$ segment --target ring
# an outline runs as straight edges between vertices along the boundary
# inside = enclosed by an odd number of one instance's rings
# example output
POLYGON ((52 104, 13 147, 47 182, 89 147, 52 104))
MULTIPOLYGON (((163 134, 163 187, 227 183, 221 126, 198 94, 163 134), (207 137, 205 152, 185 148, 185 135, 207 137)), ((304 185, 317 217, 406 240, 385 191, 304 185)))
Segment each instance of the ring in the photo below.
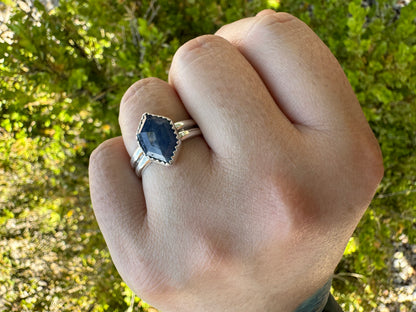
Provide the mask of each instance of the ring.
POLYGON ((148 113, 144 113, 141 118, 136 134, 136 138, 138 145, 132 156, 130 162, 135 171, 140 178, 144 169, 152 162, 167 166, 172 165, 176 158, 182 141, 201 134, 201 130, 193 119, 176 122, 175 123, 170 119, 166 117, 148 113))

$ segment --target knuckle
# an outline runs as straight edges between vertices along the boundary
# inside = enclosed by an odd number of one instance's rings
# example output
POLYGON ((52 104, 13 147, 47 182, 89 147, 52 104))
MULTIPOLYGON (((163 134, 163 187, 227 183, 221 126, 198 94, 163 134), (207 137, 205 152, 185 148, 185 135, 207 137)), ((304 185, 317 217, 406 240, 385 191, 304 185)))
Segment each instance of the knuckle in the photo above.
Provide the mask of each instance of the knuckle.
POLYGON ((271 9, 264 9, 258 13, 257 14, 256 16, 261 16, 269 14, 276 14, 276 11, 275 11, 271 9))
POLYGON ((370 135, 366 140, 363 140, 360 145, 361 152, 363 164, 365 166, 365 170, 362 174, 368 179, 369 185, 378 185, 384 175, 384 169, 383 158, 382 154, 381 149, 375 137, 370 135))
POLYGON ((340 148, 336 162, 337 167, 331 169, 335 172, 338 172, 337 178, 343 190, 349 190, 350 194, 355 194, 351 198, 350 205, 351 211, 355 213, 359 212, 362 213, 362 209, 367 208, 374 195, 375 191, 383 176, 384 172, 383 160, 380 148, 376 139, 372 133, 366 133, 364 131, 360 134, 355 134, 354 137, 349 139, 344 148, 340 148), (342 180, 338 179, 342 176, 342 180))
POLYGON ((296 20, 298 19, 294 16, 286 12, 278 12, 275 14, 268 14, 263 16, 269 16, 273 18, 274 18, 275 21, 279 23, 283 23, 294 20, 296 20))
POLYGON ((145 90, 152 86, 158 86, 165 83, 164 81, 158 78, 153 77, 149 77, 140 80, 131 85, 123 96, 122 101, 121 99, 120 109, 123 109, 129 103, 131 98, 136 96, 145 90))
POLYGON ((119 137, 115 137, 117 138, 112 138, 103 142, 91 153, 89 163, 90 170, 95 168, 100 167, 101 164, 105 162, 105 159, 112 155, 115 147, 120 145, 121 141, 119 137))
POLYGON ((230 29, 232 28, 232 24, 226 24, 222 26, 216 31, 215 35, 220 36, 221 36, 221 34, 225 33, 230 29))
POLYGON ((294 16, 288 13, 282 12, 277 13, 273 14, 262 15, 256 18, 256 20, 249 32, 247 36, 251 40, 256 40, 263 38, 268 38, 270 35, 275 36, 289 36, 291 37, 294 32, 298 35, 303 33, 310 28, 300 20, 294 16))
POLYGON ((203 69, 200 67, 207 66, 212 67, 213 59, 215 59, 219 62, 226 57, 233 46, 225 39, 216 35, 204 35, 189 41, 180 47, 175 54, 172 63, 169 73, 169 81, 173 82, 174 85, 189 73, 194 73, 199 69, 203 69))
POLYGON ((260 16, 255 26, 257 27, 264 28, 268 28, 269 26, 273 26, 284 23, 294 21, 299 21, 297 18, 290 14, 285 12, 279 12, 275 14, 269 14, 260 16))
POLYGON ((165 93, 166 87, 166 82, 158 78, 152 77, 148 78, 142 79, 134 83, 127 91, 123 97, 120 104, 120 109, 118 118, 120 125, 124 123, 122 122, 130 119, 131 118, 126 116, 139 116, 146 111, 150 110, 149 102, 154 109, 155 106, 162 105, 163 107, 163 103, 159 101, 152 100, 161 96, 160 95, 165 93))
POLYGON ((227 41, 221 37, 216 35, 204 35, 193 39, 189 41, 180 47, 176 53, 174 58, 188 61, 197 58, 201 57, 203 55, 209 54, 212 49, 222 48, 227 45, 227 41))

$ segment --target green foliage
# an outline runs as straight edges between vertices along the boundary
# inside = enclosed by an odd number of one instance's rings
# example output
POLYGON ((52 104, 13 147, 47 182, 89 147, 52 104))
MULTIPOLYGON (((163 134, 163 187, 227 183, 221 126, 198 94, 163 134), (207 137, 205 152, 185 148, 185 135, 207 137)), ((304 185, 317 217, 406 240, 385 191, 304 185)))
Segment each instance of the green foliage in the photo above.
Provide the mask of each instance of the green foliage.
POLYGON ((156 76, 166 80, 170 62, 175 51, 184 41, 204 33, 212 33, 222 25, 255 13, 266 6, 265 1, 258 0, 208 1, 191 0, 178 2, 163 0, 73 1, 61 0, 59 6, 49 11, 39 2, 7 2, 13 9, 6 28, 1 28, 0 57, 0 156, 0 203, 0 311, 151 311, 150 307, 135 296, 121 280, 113 266, 90 207, 87 173, 88 156, 97 145, 106 139, 120 134, 117 119, 120 100, 127 88, 141 77, 156 76))
POLYGON ((334 282, 334 293, 346 311, 368 311, 376 307, 382 290, 391 288, 390 262, 393 254, 393 242, 397 242, 401 234, 406 234, 411 242, 415 242, 416 206, 416 95, 416 25, 416 1, 398 10, 396 1, 378 0, 371 5, 354 0, 347 3, 340 1, 297 0, 275 1, 252 0, 214 1, 189 0, 179 1, 156 0, 78 1, 60 0, 60 6, 48 11, 38 2, 31 6, 21 2, 4 2, 13 7, 6 29, 1 28, 0 57, 0 186, 0 311, 151 311, 150 307, 135 296, 121 280, 111 262, 110 257, 91 211, 87 175, 88 154, 103 140, 120 134, 117 119, 119 102, 126 89, 139 78, 154 76, 166 79, 172 55, 182 43, 201 34, 212 33, 222 25, 255 13, 263 8, 271 7, 297 15, 314 29, 340 61, 361 103, 372 128, 380 142, 385 160, 385 177, 371 206, 348 245, 334 282))

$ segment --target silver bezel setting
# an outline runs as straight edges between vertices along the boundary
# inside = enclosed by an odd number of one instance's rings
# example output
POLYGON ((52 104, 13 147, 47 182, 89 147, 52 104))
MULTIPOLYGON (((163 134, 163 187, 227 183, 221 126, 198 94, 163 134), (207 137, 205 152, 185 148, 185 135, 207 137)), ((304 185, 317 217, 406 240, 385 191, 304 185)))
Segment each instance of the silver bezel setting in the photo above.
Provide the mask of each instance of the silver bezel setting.
POLYGON ((146 157, 153 162, 156 163, 166 166, 169 166, 173 164, 176 158, 180 148, 181 144, 181 140, 175 125, 172 120, 164 116, 149 113, 145 112, 142 116, 138 127, 136 133, 136 140, 141 149, 143 150, 143 148, 140 143, 140 142, 137 137, 140 133, 145 122, 148 116, 151 116, 164 119, 168 121, 174 134, 175 134, 176 142, 175 148, 173 152, 173 154, 169 162, 165 162, 148 155, 143 151, 144 157, 146 157))

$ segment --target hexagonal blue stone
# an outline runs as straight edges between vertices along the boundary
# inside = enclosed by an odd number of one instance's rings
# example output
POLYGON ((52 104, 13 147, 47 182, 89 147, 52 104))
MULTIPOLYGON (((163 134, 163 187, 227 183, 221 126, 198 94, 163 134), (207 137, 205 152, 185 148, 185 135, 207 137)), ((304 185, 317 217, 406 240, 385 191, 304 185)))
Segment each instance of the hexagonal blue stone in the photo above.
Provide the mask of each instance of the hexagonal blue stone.
POLYGON ((137 133, 137 139, 145 154, 149 157, 160 161, 166 164, 170 164, 172 160, 178 141, 177 137, 171 123, 168 119, 146 113, 142 122, 140 133, 137 133))

